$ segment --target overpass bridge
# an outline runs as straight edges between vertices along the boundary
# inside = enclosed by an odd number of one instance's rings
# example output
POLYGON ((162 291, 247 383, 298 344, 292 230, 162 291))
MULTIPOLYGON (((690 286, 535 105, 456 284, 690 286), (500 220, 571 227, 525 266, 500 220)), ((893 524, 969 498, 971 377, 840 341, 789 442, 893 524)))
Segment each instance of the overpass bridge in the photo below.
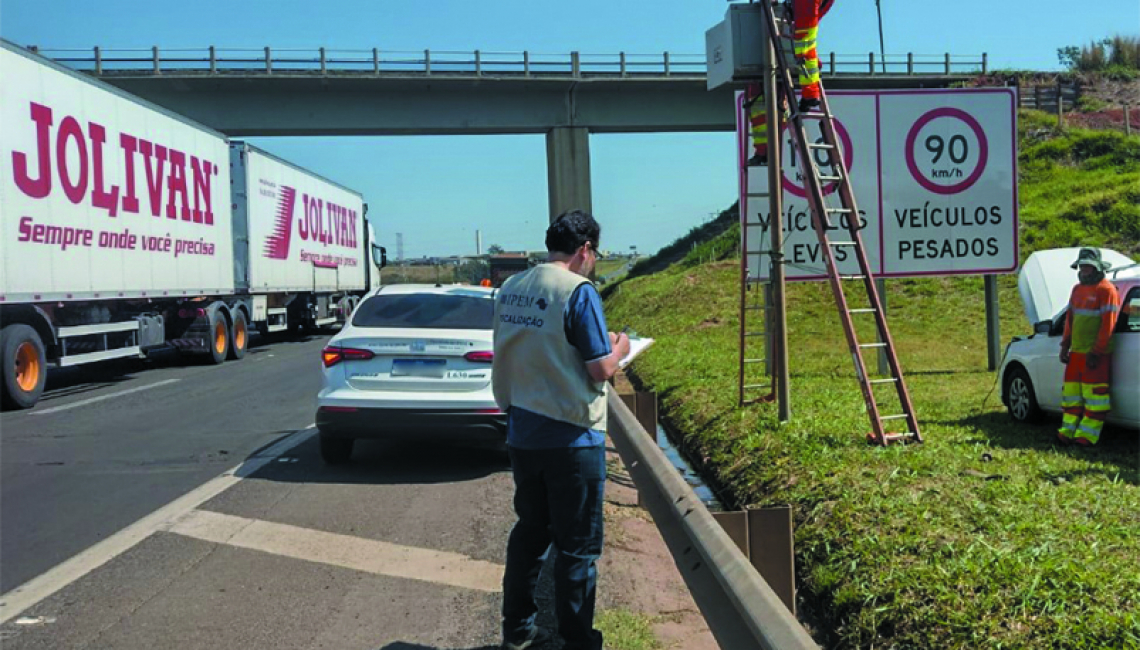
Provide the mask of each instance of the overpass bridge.
MULTIPOLYGON (((227 49, 212 47, 193 49, 31 49, 231 136, 546 134, 551 218, 571 206, 591 209, 589 133, 734 131, 733 88, 706 89, 704 54, 626 54, 399 51, 325 49, 227 49)), ((821 57, 822 76, 827 89, 941 88, 985 74, 988 66, 987 55, 892 55, 876 61, 876 55, 831 55, 821 57)))

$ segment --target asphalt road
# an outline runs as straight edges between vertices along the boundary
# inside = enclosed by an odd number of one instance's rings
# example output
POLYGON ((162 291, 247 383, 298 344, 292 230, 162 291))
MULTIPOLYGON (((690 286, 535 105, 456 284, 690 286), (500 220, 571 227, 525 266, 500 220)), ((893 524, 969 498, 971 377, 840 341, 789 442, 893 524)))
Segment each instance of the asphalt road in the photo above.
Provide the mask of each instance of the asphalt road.
MULTIPOLYGON (((52 376, 46 398, 33 410, 0 414, 0 573, 0 644, 7 650, 92 649, 185 650, 227 648, 406 650, 491 650, 498 647, 501 574, 506 538, 514 519, 508 459, 502 449, 358 441, 351 465, 325 466, 311 427, 320 379, 319 352, 327 337, 260 344, 241 362, 210 366, 158 361, 106 366, 52 376)), ((553 626, 549 573, 542 579, 540 623, 553 626)))
POLYGON ((212 365, 186 365, 174 355, 161 355, 150 361, 111 362, 61 370, 49 376, 48 391, 33 410, 0 413, 0 593, 4 593, 119 530, 238 463, 256 449, 314 421, 316 394, 320 387, 319 352, 327 336, 258 341, 243 361, 212 365))

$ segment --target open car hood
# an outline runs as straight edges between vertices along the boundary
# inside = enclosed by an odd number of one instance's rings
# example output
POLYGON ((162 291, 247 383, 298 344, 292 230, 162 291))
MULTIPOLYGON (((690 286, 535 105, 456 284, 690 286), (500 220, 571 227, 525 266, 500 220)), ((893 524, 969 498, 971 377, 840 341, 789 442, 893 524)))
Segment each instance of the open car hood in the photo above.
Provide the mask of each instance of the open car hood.
MULTIPOLYGON (((1018 280, 1018 286, 1027 319, 1031 325, 1044 320, 1050 320, 1063 310, 1067 304, 1073 287, 1078 282, 1076 271, 1069 266, 1077 259, 1080 247, 1041 250, 1031 254, 1022 266, 1018 280)), ((1110 263, 1114 269, 1134 264, 1133 260, 1113 250, 1100 248, 1102 259, 1110 263)))

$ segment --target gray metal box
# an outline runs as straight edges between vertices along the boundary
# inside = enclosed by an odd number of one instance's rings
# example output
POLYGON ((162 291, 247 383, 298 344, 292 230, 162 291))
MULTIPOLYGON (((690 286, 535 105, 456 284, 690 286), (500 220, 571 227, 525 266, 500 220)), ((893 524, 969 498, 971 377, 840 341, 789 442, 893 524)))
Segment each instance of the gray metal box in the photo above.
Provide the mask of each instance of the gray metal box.
POLYGON ((739 85, 761 79, 764 66, 765 23, 762 5, 755 3, 730 4, 724 20, 706 32, 707 88, 711 90, 725 84, 735 83, 739 85))
POLYGON ((162 347, 165 343, 164 317, 160 315, 142 315, 137 318, 139 322, 139 339, 138 344, 141 350, 145 350, 156 347, 162 347))

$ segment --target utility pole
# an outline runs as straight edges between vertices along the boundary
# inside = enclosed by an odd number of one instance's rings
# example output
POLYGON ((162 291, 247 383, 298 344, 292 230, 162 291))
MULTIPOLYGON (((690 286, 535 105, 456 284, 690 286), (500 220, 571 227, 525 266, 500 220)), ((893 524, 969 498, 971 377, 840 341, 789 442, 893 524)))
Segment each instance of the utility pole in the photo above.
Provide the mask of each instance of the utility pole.
MULTIPOLYGON (((879 38, 880 42, 880 48, 882 72, 886 74, 886 63, 884 39, 881 5, 881 0, 876 0, 876 7, 878 15, 879 38)), ((835 73, 833 69, 831 73, 835 73)))
POLYGON ((407 281, 406 269, 404 267, 404 257, 403 236, 402 232, 396 232, 397 252, 397 265, 400 269, 400 272, 404 282, 407 281))
POLYGON ((773 384, 777 398, 779 422, 790 421, 790 382, 788 360, 785 266, 783 252, 782 165, 782 142, 780 125, 782 120, 778 97, 776 55, 772 44, 774 39, 765 36, 764 53, 765 53, 763 86, 767 117, 768 143, 768 181, 770 234, 771 248, 770 261, 772 265, 770 280, 774 302, 771 312, 774 329, 771 335, 773 342, 774 361, 773 384))
POLYGON ((476 230, 476 256, 479 257, 482 255, 482 238, 480 230, 476 230))

